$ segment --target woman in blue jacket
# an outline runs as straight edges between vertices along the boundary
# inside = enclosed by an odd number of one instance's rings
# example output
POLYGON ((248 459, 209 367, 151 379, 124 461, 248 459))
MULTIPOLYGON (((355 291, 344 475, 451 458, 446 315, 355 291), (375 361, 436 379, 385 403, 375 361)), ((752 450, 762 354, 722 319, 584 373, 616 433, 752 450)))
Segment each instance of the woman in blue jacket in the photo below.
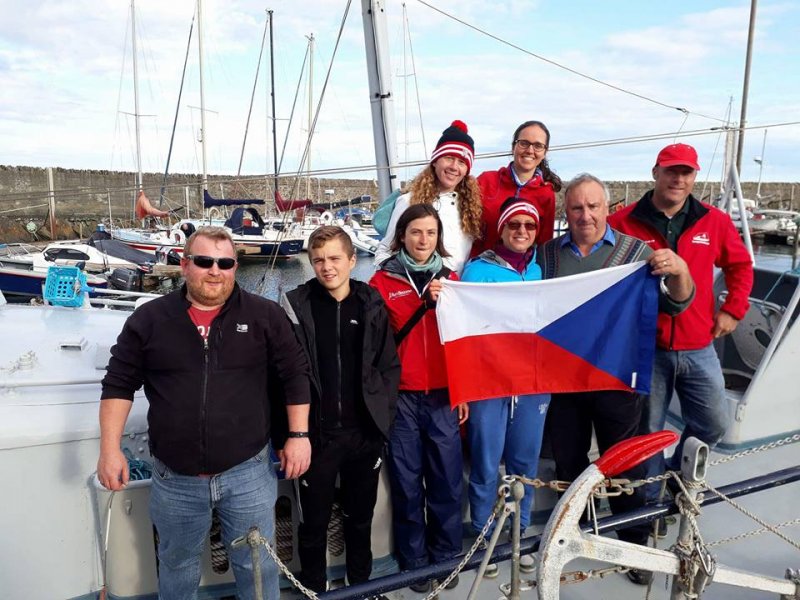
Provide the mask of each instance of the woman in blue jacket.
MULTIPOLYGON (((530 477, 536 476, 546 413, 550 399, 550 394, 529 395, 504 397, 471 402, 467 429, 471 455, 471 469, 468 491, 472 524, 476 531, 480 531, 490 514, 497 497, 498 475, 501 458, 505 464, 505 473, 530 477)), ((527 201, 511 197, 502 204, 497 227, 500 240, 494 248, 485 251, 468 263, 463 272, 462 280, 474 282, 512 282, 541 280, 541 269, 536 263, 536 239, 540 216, 535 206, 527 201)), ((523 531, 529 525, 533 498, 533 488, 526 486, 525 495, 521 503, 521 527, 523 531)), ((521 571, 530 572, 534 569, 534 560, 529 554, 521 557, 521 571)), ((496 565, 491 565, 486 575, 490 577, 497 575, 496 565)))

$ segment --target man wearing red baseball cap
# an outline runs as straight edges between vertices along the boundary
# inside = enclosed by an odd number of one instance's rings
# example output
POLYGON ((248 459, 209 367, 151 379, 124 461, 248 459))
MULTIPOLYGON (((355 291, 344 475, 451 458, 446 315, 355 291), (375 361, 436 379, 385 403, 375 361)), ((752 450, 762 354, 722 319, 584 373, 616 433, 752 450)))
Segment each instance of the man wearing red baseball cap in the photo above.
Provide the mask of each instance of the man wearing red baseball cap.
MULTIPOLYGON (((608 223, 619 231, 640 238, 654 249, 670 248, 687 263, 696 287, 696 295, 691 305, 675 317, 660 312, 658 321, 657 346, 649 403, 649 415, 644 416, 643 428, 650 432, 664 429, 667 408, 674 391, 678 395, 685 427, 679 444, 668 466, 678 470, 684 440, 691 435, 713 447, 723 436, 728 424, 728 412, 725 405, 724 382, 719 360, 712 344, 714 339, 732 332, 749 308, 748 298, 754 280, 751 258, 729 216, 725 213, 696 199, 691 193, 699 167, 696 149, 686 144, 671 144, 660 151, 651 172, 656 184, 638 202, 609 216, 608 223), (715 267, 722 268, 728 293, 724 302, 717 309, 713 289, 713 272, 715 267)), ((663 455, 649 461, 648 475, 663 473, 665 464, 663 455)), ((647 497, 655 501, 658 485, 651 485, 647 497)))

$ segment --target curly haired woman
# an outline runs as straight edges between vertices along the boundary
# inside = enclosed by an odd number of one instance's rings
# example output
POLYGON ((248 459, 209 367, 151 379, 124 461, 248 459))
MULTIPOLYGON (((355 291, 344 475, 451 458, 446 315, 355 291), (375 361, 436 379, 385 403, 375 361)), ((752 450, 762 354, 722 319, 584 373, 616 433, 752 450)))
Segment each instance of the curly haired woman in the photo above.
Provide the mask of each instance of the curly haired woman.
POLYGON ((445 248, 450 257, 444 258, 444 264, 453 271, 460 273, 468 257, 473 244, 481 236, 482 220, 482 206, 479 187, 475 178, 469 174, 474 160, 474 141, 468 134, 467 125, 457 119, 444 131, 432 155, 430 164, 421 171, 409 185, 406 192, 397 199, 387 230, 387 235, 379 245, 375 258, 375 264, 379 265, 391 256, 390 244, 399 218, 409 206, 422 203, 434 205, 443 223, 445 248))

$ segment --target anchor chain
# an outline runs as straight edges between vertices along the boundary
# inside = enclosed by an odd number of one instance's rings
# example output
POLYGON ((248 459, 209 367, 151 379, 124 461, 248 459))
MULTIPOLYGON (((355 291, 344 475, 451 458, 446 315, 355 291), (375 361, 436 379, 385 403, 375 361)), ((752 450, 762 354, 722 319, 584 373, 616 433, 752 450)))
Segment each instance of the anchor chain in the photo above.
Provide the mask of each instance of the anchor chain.
POLYGON ((593 578, 598 578, 602 579, 611 574, 618 573, 625 573, 631 570, 627 567, 617 565, 616 566, 598 569, 593 569, 586 571, 579 570, 562 573, 560 580, 561 585, 566 585, 578 583, 582 583, 593 578))
MULTIPOLYGON (((800 545, 781 533, 779 529, 790 526, 800 524, 799 518, 776 525, 770 525, 704 481, 701 486, 716 494, 735 508, 761 525, 761 529, 723 539, 707 544, 703 541, 695 517, 699 513, 702 496, 696 501, 689 501, 685 486, 677 472, 668 471, 660 475, 633 481, 626 479, 605 479, 593 492, 594 497, 610 497, 633 493, 640 486, 667 480, 671 477, 675 478, 684 493, 679 495, 685 499, 678 504, 681 513, 687 517, 696 539, 692 549, 673 549, 679 557, 683 554, 709 578, 714 575, 715 561, 708 548, 758 535, 770 531, 800 551, 800 545)), ((464 558, 442 582, 426 596, 424 600, 433 600, 463 569, 485 540, 488 531, 502 509, 502 503, 498 502, 464 558)), ((319 600, 316 593, 302 585, 278 556, 267 539, 259 536, 259 542, 287 580, 308 600, 319 600)), ((715 466, 800 441, 800 433, 712 461, 708 466, 715 466)), ((562 573, 561 584, 581 583, 592 578, 602 578, 613 573, 624 573, 628 571, 628 567, 615 566, 606 568, 562 573)), ((556 480, 545 481, 541 479, 521 476, 510 477, 536 489, 547 488, 557 492, 565 492, 572 481, 556 480)), ((498 488, 498 496, 507 497, 511 494, 507 483, 498 488)), ((247 537, 243 536, 233 541, 245 544, 247 537)))
MULTIPOLYGON (((487 533, 502 507, 502 503, 498 502, 469 550, 461 561, 450 574, 433 589, 424 600, 433 600, 463 569, 484 541, 487 533)), ((278 565, 279 570, 302 595, 310 600, 318 600, 317 593, 305 587, 294 575, 279 557, 267 538, 259 535, 257 540, 259 544, 263 545, 268 555, 278 565)), ((510 493, 509 485, 505 484, 498 489, 498 497, 508 497, 510 493)), ((248 536, 242 536, 233 540, 232 545, 241 545, 248 543, 248 536)))
POLYGON ((748 449, 735 454, 723 457, 709 463, 711 467, 715 466, 736 460, 736 459, 748 456, 796 442, 800 441, 800 434, 794 434, 794 435, 760 446, 748 449))
MULTIPOLYGON (((662 474, 638 480, 616 479, 608 479, 601 483, 594 495, 598 497, 617 496, 622 493, 633 494, 636 488, 649 484, 661 482, 673 477, 681 478, 677 471, 667 471, 662 474), (613 488, 612 492, 602 492, 600 488, 609 486, 613 488)), ((738 453, 722 457, 709 463, 709 467, 715 466, 753 455, 800 441, 800 434, 793 435, 759 446, 742 451, 738 453)), ((547 481, 537 478, 532 478, 521 476, 514 476, 524 484, 538 489, 547 488, 557 492, 564 492, 572 482, 563 480, 551 480, 547 481)))
MULTIPOLYGON (((305 587, 292 573, 285 564, 280 559, 270 543, 267 539, 259 535, 257 540, 260 545, 263 545, 268 555, 275 563, 278 567, 280 571, 302 595, 311 600, 318 600, 318 595, 313 591, 305 587)), ((232 545, 239 545, 246 544, 248 540, 248 536, 241 536, 232 541, 232 545)))
MULTIPOLYGON (((464 568, 468 562, 483 543, 490 527, 502 510, 502 503, 498 501, 478 535, 469 550, 464 557, 451 573, 432 590, 423 600, 434 600, 438 595, 464 568)), ((507 498, 510 494, 510 485, 504 484, 498 488, 498 498, 507 498)))

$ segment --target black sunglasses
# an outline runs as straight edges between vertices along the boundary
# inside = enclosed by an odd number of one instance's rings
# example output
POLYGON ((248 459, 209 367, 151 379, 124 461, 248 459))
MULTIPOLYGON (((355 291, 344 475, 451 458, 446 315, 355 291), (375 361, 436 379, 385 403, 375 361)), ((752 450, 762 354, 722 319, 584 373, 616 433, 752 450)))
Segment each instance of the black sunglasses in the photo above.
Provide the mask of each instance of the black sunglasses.
POLYGON ((537 226, 535 222, 527 222, 511 221, 506 223, 506 225, 510 230, 515 231, 523 227, 528 231, 532 231, 537 229, 537 226))
POLYGON ((217 258, 203 255, 186 255, 184 258, 193 262, 198 267, 204 269, 209 269, 216 263, 221 270, 231 270, 236 264, 236 259, 228 257, 221 257, 217 258))

